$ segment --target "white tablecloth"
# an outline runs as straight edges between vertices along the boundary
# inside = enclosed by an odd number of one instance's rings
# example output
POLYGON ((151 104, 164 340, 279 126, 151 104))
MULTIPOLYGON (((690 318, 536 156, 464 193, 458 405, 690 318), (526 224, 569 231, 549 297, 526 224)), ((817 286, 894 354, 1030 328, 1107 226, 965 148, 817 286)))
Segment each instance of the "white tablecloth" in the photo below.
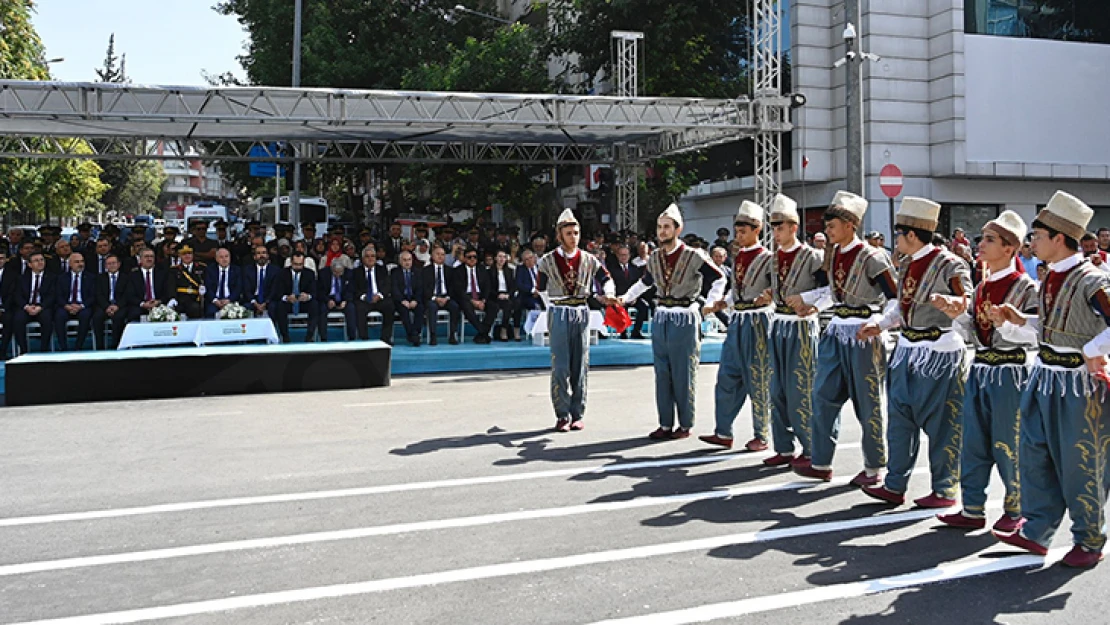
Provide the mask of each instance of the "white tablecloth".
POLYGON ((125 328, 118 349, 126 349, 137 347, 184 345, 190 344, 198 346, 209 344, 246 341, 264 340, 270 344, 281 343, 271 319, 263 317, 259 318, 235 320, 195 320, 175 322, 154 322, 130 323, 125 328))

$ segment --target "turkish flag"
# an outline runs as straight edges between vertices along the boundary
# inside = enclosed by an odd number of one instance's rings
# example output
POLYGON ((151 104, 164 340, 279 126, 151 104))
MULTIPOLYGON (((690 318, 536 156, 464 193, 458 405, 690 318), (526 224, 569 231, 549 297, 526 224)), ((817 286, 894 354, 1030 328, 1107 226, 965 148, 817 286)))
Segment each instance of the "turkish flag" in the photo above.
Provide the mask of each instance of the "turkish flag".
POLYGON ((613 305, 609 305, 607 309, 604 321, 606 326, 612 328, 618 333, 623 332, 632 325, 631 319, 627 310, 623 306, 613 305))

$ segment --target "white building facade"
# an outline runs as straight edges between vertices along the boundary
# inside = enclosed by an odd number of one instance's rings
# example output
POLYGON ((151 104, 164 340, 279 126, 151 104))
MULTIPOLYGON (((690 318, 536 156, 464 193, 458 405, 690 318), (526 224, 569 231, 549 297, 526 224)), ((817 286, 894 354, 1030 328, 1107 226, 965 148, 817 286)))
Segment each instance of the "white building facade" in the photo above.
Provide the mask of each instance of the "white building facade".
MULTIPOLYGON (((972 234, 1001 211, 1011 208, 1030 221, 1057 189, 1067 189, 1097 209, 1091 229, 1110 225, 1110 33, 1098 31, 1090 16, 1107 10, 1105 0, 1074 0, 1073 11, 1059 11, 1059 0, 862 0, 864 15, 860 30, 863 49, 882 57, 864 69, 866 196, 872 203, 863 229, 890 233, 890 211, 878 175, 885 164, 895 164, 904 172, 904 194, 931 198, 944 205, 940 230, 947 236, 958 226, 972 234)), ((845 88, 846 69, 832 66, 846 52, 842 36, 845 25, 844 0, 788 0, 790 52, 794 91, 805 94, 809 102, 795 113, 790 168, 783 175, 783 190, 807 208, 807 229, 811 234, 821 227, 820 216, 837 189, 843 187, 846 173, 845 88)), ((752 197, 750 178, 699 184, 682 198, 689 231, 707 238, 720 226, 729 224, 740 200, 752 197)))

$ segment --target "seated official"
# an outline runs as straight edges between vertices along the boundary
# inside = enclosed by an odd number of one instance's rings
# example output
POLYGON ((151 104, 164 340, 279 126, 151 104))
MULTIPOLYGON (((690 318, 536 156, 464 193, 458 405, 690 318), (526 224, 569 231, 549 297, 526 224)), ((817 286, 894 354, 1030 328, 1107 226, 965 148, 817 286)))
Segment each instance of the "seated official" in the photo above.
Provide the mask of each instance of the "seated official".
POLYGON ((425 296, 420 272, 413 267, 414 261, 413 255, 410 251, 404 250, 398 254, 399 266, 392 271, 392 290, 395 310, 405 329, 407 338, 411 345, 420 346, 424 311, 423 301, 425 296))
POLYGON ((69 320, 78 321, 75 349, 81 352, 88 337, 96 301, 96 280, 92 273, 85 271, 84 255, 78 252, 72 252, 67 259, 68 270, 58 276, 56 296, 54 326, 57 330, 59 351, 68 351, 66 328, 69 320))
POLYGON ((538 290, 538 270, 536 266, 538 258, 532 250, 526 248, 521 255, 522 263, 516 268, 516 291, 517 295, 516 318, 513 323, 518 329, 523 327, 523 318, 528 312, 543 310, 543 302, 538 290))
POLYGON ((13 319, 19 306, 17 302, 19 290, 21 286, 18 258, 14 264, 8 265, 7 246, 0 243, 0 321, 4 325, 0 334, 0 358, 7 359, 13 334, 13 319))
POLYGON ((270 306, 275 280, 280 271, 276 266, 270 263, 268 249, 263 245, 255 245, 253 253, 254 262, 244 267, 242 272, 243 278, 243 290, 242 295, 243 305, 257 317, 270 316, 271 310, 270 306))
POLYGON ((422 283, 425 287, 426 314, 430 337, 429 344, 433 346, 437 344, 436 326, 438 311, 445 309, 449 311, 449 344, 458 344, 457 332, 460 326, 460 309, 457 302, 452 297, 450 287, 454 270, 446 264, 446 253, 444 248, 439 245, 432 249, 431 262, 422 269, 422 283))
POLYGON ((486 302, 489 298, 492 290, 488 271, 478 267, 478 250, 468 247, 463 254, 464 264, 457 268, 454 274, 453 297, 458 302, 462 313, 476 330, 475 344, 487 344, 491 342, 489 334, 492 318, 486 310, 486 302), (480 319, 477 315, 478 311, 485 313, 485 317, 480 319))
MULTIPOLYGON (((167 305, 190 319, 199 319, 203 317, 204 308, 202 303, 205 289, 204 282, 205 268, 204 264, 194 261, 194 250, 188 245, 182 245, 179 249, 179 256, 181 263, 177 266, 170 268, 167 283, 167 305)), ((147 250, 141 252, 144 256, 147 250)))
POLYGON ((169 270, 155 264, 155 255, 153 250, 147 249, 140 254, 140 266, 135 270, 126 274, 131 296, 127 318, 129 322, 138 321, 140 317, 149 314, 150 310, 163 304, 164 298, 168 295, 172 297, 173 284, 169 281, 169 270))
MULTIPOLYGON (((315 324, 316 308, 313 302, 313 295, 316 291, 315 274, 305 267, 305 257, 303 253, 293 253, 290 259, 290 266, 282 269, 275 281, 273 292, 271 297, 272 315, 282 340, 285 343, 291 342, 289 331, 289 315, 305 313, 308 317, 308 327, 311 328, 315 324)), ((309 331, 306 335, 306 342, 312 337, 309 331)))
POLYGON ((343 315, 348 339, 352 339, 356 336, 355 315, 355 307, 352 302, 352 272, 350 259, 344 255, 334 258, 329 268, 323 268, 317 279, 316 304, 316 333, 320 341, 326 342, 328 338, 328 316, 332 313, 339 313, 343 315))
POLYGON ((55 275, 45 271, 46 261, 42 252, 31 252, 27 258, 28 269, 22 277, 16 300, 16 308, 12 324, 16 343, 21 353, 28 353, 27 325, 34 320, 40 324, 40 351, 47 352, 52 351, 50 341, 52 334, 57 285, 55 275))
POLYGON ((492 324, 495 316, 500 313, 500 324, 497 330, 496 339, 502 341, 508 341, 511 333, 514 340, 520 340, 519 315, 516 311, 516 277, 512 269, 508 264, 508 254, 502 250, 495 253, 494 265, 489 269, 491 289, 487 304, 487 323, 492 324))
MULTIPOLYGON (((623 245, 618 248, 615 262, 610 264, 610 272, 614 283, 616 295, 620 297, 624 295, 632 285, 638 282, 643 275, 643 268, 631 263, 631 252, 628 247, 623 245)), ((641 295, 632 306, 636 311, 636 318, 632 332, 632 339, 643 339, 642 328, 645 322, 651 315, 651 309, 645 297, 641 295)), ((621 338, 626 338, 626 331, 621 333, 621 338)))
POLYGON ((209 318, 215 318, 224 307, 233 302, 238 303, 242 297, 242 277, 240 267, 233 265, 231 261, 231 251, 225 247, 219 247, 215 253, 215 263, 207 268, 205 278, 205 316, 209 318))
POLYGON ((369 324, 368 313, 377 311, 382 317, 382 326, 381 339, 392 346, 393 340, 394 307, 388 272, 384 266, 378 265, 375 245, 371 244, 362 250, 361 266, 353 270, 352 291, 356 315, 356 326, 359 339, 368 341, 369 333, 369 324))
POLYGON ((96 305, 92 315, 92 327, 101 349, 107 349, 107 341, 105 335, 105 320, 110 319, 112 323, 113 346, 118 346, 128 319, 128 312, 131 306, 138 304, 132 290, 132 283, 120 270, 121 261, 118 256, 109 254, 106 259, 106 272, 97 276, 96 287, 96 305))

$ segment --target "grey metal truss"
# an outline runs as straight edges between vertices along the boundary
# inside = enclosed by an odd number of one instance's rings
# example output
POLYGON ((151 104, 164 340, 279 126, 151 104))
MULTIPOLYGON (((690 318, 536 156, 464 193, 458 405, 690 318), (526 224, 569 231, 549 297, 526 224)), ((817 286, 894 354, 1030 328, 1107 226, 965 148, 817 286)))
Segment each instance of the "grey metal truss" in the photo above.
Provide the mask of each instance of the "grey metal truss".
MULTIPOLYGON (((614 181, 616 189, 616 225, 619 230, 638 230, 638 194, 642 168, 636 165, 636 160, 626 151, 617 155, 618 164, 614 172, 614 181)), ((642 32, 612 31, 611 36, 614 49, 613 69, 616 94, 622 97, 634 97, 638 96, 639 74, 639 48, 644 36, 642 32)))
POLYGON ((761 106, 746 98, 731 100, 551 95, 373 91, 255 87, 160 87, 91 83, 0 81, 0 139, 0 157, 177 158, 156 153, 153 146, 158 140, 196 149, 212 160, 290 161, 293 149, 277 152, 271 146, 294 144, 306 161, 348 163, 402 162, 544 164, 641 163, 660 157, 754 136, 760 127, 761 106), (73 154, 60 138, 83 138, 108 144, 93 154, 73 154), (252 146, 272 149, 252 156, 252 146))
POLYGON ((790 129, 788 114, 789 108, 789 99, 782 96, 782 50, 781 9, 779 0, 751 0, 752 32, 752 52, 751 73, 752 95, 755 106, 757 131, 754 136, 754 179, 755 201, 766 209, 770 207, 771 200, 780 189, 782 172, 781 145, 782 133, 790 129))

